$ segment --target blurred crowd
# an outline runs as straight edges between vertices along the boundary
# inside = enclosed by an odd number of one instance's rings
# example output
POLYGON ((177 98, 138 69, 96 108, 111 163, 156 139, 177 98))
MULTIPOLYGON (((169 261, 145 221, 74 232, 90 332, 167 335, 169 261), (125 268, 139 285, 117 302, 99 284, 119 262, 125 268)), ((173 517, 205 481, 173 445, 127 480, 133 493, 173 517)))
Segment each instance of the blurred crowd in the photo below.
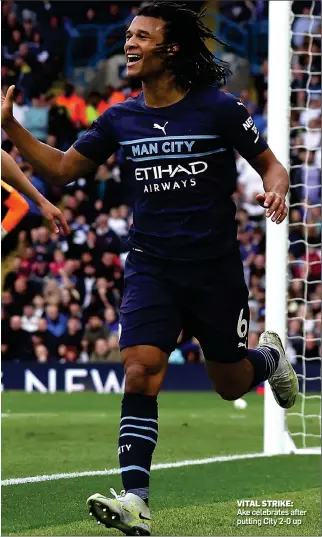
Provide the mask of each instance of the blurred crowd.
MULTIPOLYGON (((289 219, 290 225, 288 264, 289 295, 288 310, 289 355, 294 362, 300 361, 302 357, 317 361, 321 355, 321 297, 322 293, 321 280, 321 26, 320 3, 315 1, 293 2, 294 23, 292 27, 290 149, 290 178, 291 182, 289 219)), ((256 202, 256 195, 261 191, 262 185, 258 175, 244 159, 237 157, 237 168, 239 173, 238 190, 235 196, 238 208, 237 217, 239 224, 239 237, 246 278, 250 291, 251 320, 249 341, 252 348, 257 344, 259 333, 264 329, 265 310, 264 306, 265 292, 265 247, 264 224, 262 217, 263 211, 256 202)), ((268 60, 264 60, 259 75, 253 77, 254 93, 247 89, 241 91, 239 95, 262 134, 266 136, 267 124, 268 60)), ((233 4, 256 5, 256 10, 261 3, 244 1, 233 4)))
POLYGON ((291 95, 291 151, 290 155, 291 173, 291 194, 289 264, 289 279, 288 325, 289 339, 296 356, 303 356, 309 360, 318 360, 321 356, 321 298, 322 294, 321 277, 321 6, 320 2, 293 2, 295 18, 293 24, 291 66, 292 72, 291 95))
POLYGON ((222 0, 219 4, 221 14, 233 21, 239 24, 245 24, 250 23, 255 21, 264 20, 268 18, 268 2, 265 0, 222 0))
MULTIPOLYGON (((2 297, 2 357, 9 360, 79 362, 120 361, 118 342, 118 318, 123 289, 123 273, 127 251, 127 237, 132 220, 131 201, 131 186, 121 152, 114 155, 91 176, 79 179, 63 189, 48 185, 23 158, 4 134, 2 144, 37 188, 53 202, 59 205, 72 230, 70 237, 51 235, 42 222, 38 208, 30 202, 30 211, 15 233, 5 239, 2 252, 8 253, 15 249, 15 256, 4 278, 2 297)), ((317 359, 320 354, 321 312, 320 302, 321 292, 321 135, 321 54, 320 19, 313 12, 316 2, 296 2, 296 14, 293 25, 291 143, 291 166, 289 275, 289 355, 295 363, 302 356, 308 359, 317 359)), ((2 89, 12 83, 16 84, 14 115, 37 138, 64 151, 108 107, 138 93, 139 89, 124 78, 118 88, 106 87, 104 93, 92 92, 85 99, 77 94, 72 84, 67 82, 57 97, 51 90, 52 83, 62 76, 67 35, 63 23, 68 16, 74 24, 101 20, 102 2, 85 3, 77 14, 63 11, 74 2, 55 2, 55 12, 50 2, 3 2, 1 7, 3 33, 2 54, 2 89)), ((234 197, 237 206, 238 236, 246 280, 249 288, 251 316, 249 346, 254 349, 264 328, 265 310, 265 224, 262 208, 256 203, 256 195, 262 191, 261 178, 242 157, 237 155, 238 187, 234 197)), ((267 130, 267 97, 268 63, 265 59, 260 74, 250 80, 249 87, 238 93, 264 137, 267 130)), ((197 362, 203 359, 197 340, 183 330, 170 360, 175 363, 197 362)), ((223 2, 226 16, 255 20, 266 16, 266 2, 223 2)), ((105 24, 132 15, 138 4, 129 2, 115 4, 107 3, 105 24)))

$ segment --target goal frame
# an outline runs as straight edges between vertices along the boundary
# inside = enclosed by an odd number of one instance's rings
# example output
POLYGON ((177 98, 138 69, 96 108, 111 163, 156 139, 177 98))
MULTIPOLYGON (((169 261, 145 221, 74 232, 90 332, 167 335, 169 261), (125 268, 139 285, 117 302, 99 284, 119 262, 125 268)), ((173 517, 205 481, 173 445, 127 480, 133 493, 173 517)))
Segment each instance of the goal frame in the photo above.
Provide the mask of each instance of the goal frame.
MULTIPOLYGON (((275 29, 269 32, 268 43, 268 64, 269 68, 268 87, 268 130, 268 143, 275 155, 288 171, 290 170, 289 152, 291 79, 291 37, 292 1, 286 0, 280 2, 269 0, 269 29, 275 29)), ((287 294, 288 290, 287 277, 288 242, 288 218, 278 226, 269 219, 266 223, 266 305, 265 310, 266 316, 265 329, 276 331, 281 337, 284 347, 287 342, 287 294)), ((266 380, 264 394, 264 454, 273 455, 292 453, 303 454, 315 454, 320 452, 318 448, 297 449, 287 430, 285 410, 278 406, 273 396, 269 383, 266 380)))

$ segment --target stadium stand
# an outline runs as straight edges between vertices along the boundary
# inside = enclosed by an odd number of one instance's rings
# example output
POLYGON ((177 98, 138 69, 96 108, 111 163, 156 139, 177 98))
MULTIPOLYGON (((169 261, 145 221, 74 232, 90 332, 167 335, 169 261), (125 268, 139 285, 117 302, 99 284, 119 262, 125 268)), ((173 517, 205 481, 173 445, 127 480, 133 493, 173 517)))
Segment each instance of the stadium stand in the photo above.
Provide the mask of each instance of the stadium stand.
MULTIPOLYGON (((62 190, 47 184, 23 159, 11 142, 3 135, 2 144, 38 189, 61 208, 72 230, 69 238, 53 236, 42 224, 39 210, 29 202, 30 210, 15 232, 5 239, 3 253, 15 255, 3 280, 2 307, 2 359, 7 360, 24 360, 74 362, 120 361, 117 336, 118 314, 123 288, 123 270, 127 252, 127 237, 131 222, 131 188, 121 152, 113 156, 90 177, 81 178, 62 190)), ((16 84, 14 116, 39 139, 64 151, 96 117, 111 105, 137 94, 137 89, 129 89, 126 79, 118 87, 106 86, 104 93, 90 92, 85 99, 64 76, 65 49, 68 37, 65 26, 67 20, 70 24, 112 24, 132 17, 139 2, 122 2, 120 10, 117 4, 109 4, 109 10, 102 10, 102 2, 91 2, 91 8, 77 9, 74 2, 56 2, 54 7, 48 2, 22 2, 2 1, 2 87, 5 91, 10 84, 16 84)), ((262 208, 258 206, 255 197, 262 190, 260 178, 244 160, 237 156, 238 187, 234 197, 237 206, 238 234, 246 278, 249 288, 252 317, 249 337, 251 349, 257 345, 259 335, 264 329, 265 307, 265 226, 262 208)), ((313 202, 321 203, 319 184, 321 165, 321 130, 317 131, 320 126, 321 86, 319 79, 313 77, 309 89, 292 93, 293 106, 305 102, 307 90, 313 95, 310 109, 304 112, 292 112, 292 136, 298 140, 291 154, 292 183, 300 185, 291 191, 291 203, 303 201, 306 195, 301 176, 303 170, 293 165, 305 162, 314 163, 309 180, 318 187, 309 191, 313 202), (303 128, 306 124, 316 129, 313 137, 303 128)), ((263 59, 260 70, 239 94, 264 136, 267 126, 267 60, 263 59)), ((310 260, 315 260, 309 275, 309 301, 321 295, 321 284, 312 283, 321 272, 321 259, 316 248, 321 230, 320 210, 312 208, 309 215, 310 260)), ((242 23, 267 17, 265 2, 257 2, 256 9, 251 2, 223 2, 225 16, 242 23)), ((294 225, 290 258, 299 262, 292 264, 293 278, 300 274, 304 254, 301 209, 294 207, 290 213, 290 222, 294 225)), ((178 342, 178 349, 171 355, 171 362, 201 361, 202 354, 197 341, 183 330, 178 342)), ((309 306, 310 310, 305 330, 306 338, 305 352, 308 357, 319 357, 316 339, 321 328, 321 311, 309 306)), ((299 315, 304 284, 296 280, 291 283, 290 294, 299 301, 294 310, 294 317, 299 315)), ((305 38, 292 44, 299 50, 296 60, 300 65, 307 65, 307 43, 305 38)), ((290 356, 303 355, 303 338, 293 338, 288 350, 290 356)), ((289 332, 293 337, 301 333, 300 320, 289 318, 289 332)), ((294 75, 292 87, 305 88, 305 72, 294 75)), ((300 13, 305 13, 309 2, 297 2, 300 13)), ((321 41, 315 40, 313 49, 321 53, 321 41)))

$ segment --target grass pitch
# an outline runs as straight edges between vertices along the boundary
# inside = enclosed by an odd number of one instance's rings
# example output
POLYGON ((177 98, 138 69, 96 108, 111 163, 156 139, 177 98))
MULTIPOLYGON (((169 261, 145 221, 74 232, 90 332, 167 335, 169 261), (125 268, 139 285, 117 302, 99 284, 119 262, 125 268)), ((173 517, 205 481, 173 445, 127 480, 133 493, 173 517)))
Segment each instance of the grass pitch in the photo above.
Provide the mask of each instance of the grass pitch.
MULTIPOLYGON (((320 535, 320 498, 319 457, 310 455, 246 459, 153 471, 151 479, 151 505, 154 535, 215 535, 222 536, 245 535, 320 535), (274 499, 292 500, 294 509, 307 510, 306 514, 280 517, 238 515, 237 499, 275 500, 274 499), (264 518, 276 520, 276 527, 270 522, 264 523, 264 518), (249 523, 237 525, 238 521, 247 519, 249 523), (261 526, 251 520, 261 520, 261 526)), ((116 395, 101 395, 90 392, 68 394, 62 393, 50 394, 7 392, 2 395, 2 479, 41 475, 101 470, 118 467, 117 442, 121 396, 116 395)), ((226 455, 262 452, 263 397, 255 394, 247 395, 248 406, 246 410, 240 411, 234 409, 233 403, 223 401, 216 395, 209 393, 163 393, 160 397, 160 433, 158 446, 155 452, 154 463, 169 462, 226 455)), ((94 492, 108 492, 109 487, 121 490, 120 475, 82 477, 4 486, 2 490, 2 535, 59 535, 71 536, 114 535, 119 532, 96 525, 88 516, 85 502, 87 497, 94 492)), ((319 400, 311 400, 307 412, 318 415, 319 400)), ((318 422, 307 420, 307 429, 318 434, 318 422)), ((294 418, 293 430, 300 426, 294 418)))

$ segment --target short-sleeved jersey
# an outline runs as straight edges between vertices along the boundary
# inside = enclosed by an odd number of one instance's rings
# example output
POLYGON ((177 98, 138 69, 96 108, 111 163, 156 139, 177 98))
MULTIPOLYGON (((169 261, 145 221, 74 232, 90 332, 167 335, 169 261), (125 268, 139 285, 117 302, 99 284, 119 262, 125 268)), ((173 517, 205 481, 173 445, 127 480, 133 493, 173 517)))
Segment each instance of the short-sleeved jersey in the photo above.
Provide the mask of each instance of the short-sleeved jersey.
POLYGON ((152 108, 145 105, 143 93, 105 111, 75 143, 74 148, 84 156, 98 164, 102 163, 121 146, 123 149, 135 187, 133 225, 130 231, 130 246, 154 256, 170 259, 195 260, 220 257, 236 247, 235 205, 231 198, 236 186, 235 148, 247 161, 252 159, 267 149, 267 144, 258 131, 244 105, 233 96, 225 93, 214 86, 201 90, 190 90, 184 98, 174 105, 160 108, 152 108))

